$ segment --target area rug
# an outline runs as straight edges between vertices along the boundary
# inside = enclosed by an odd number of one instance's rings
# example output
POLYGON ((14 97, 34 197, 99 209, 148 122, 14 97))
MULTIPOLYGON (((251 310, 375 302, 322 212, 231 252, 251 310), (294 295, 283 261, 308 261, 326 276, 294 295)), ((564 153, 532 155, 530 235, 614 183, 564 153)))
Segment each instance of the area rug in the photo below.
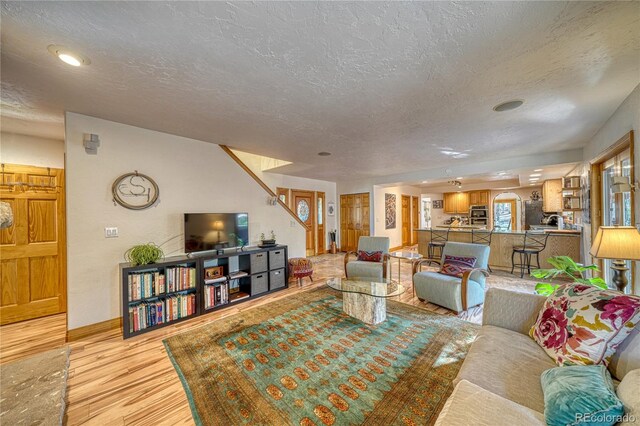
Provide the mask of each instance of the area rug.
POLYGON ((452 383, 478 330, 478 326, 456 318, 431 313, 423 309, 392 301, 387 302, 387 321, 375 326, 369 326, 343 313, 341 295, 335 291, 321 288, 291 295, 285 299, 261 306, 164 340, 165 346, 185 389, 197 425, 357 425, 432 424, 453 388, 452 383))
POLYGON ((69 347, 52 350, 24 359, 0 365, 0 425, 62 425, 65 407, 65 398, 69 360, 69 347))

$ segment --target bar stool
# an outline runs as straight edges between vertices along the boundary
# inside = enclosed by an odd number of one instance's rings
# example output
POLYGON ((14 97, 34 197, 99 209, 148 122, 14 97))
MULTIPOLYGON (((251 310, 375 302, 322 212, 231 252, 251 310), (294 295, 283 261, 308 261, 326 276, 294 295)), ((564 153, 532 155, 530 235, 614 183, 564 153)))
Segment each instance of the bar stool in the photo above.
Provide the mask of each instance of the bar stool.
MULTIPOLYGON (((490 247, 493 231, 482 230, 472 229, 472 244, 478 244, 485 245, 490 247)), ((492 272, 491 268, 487 262, 487 267, 490 273, 492 272)))
POLYGON ((437 259, 441 259, 443 249, 448 239, 450 228, 445 229, 447 230, 437 230, 431 229, 430 231, 431 239, 428 245, 428 258, 433 260, 436 250, 439 252, 437 259))
POLYGON ((514 246, 512 254, 512 268, 511 273, 513 274, 514 269, 517 265, 520 269, 522 279, 526 268, 529 275, 531 271, 531 258, 534 254, 536 258, 537 268, 540 268, 539 257, 539 253, 545 249, 549 235, 548 233, 537 231, 526 231, 525 234, 523 244, 522 246, 514 246), (517 252, 520 257, 520 263, 515 263, 514 258, 517 252))

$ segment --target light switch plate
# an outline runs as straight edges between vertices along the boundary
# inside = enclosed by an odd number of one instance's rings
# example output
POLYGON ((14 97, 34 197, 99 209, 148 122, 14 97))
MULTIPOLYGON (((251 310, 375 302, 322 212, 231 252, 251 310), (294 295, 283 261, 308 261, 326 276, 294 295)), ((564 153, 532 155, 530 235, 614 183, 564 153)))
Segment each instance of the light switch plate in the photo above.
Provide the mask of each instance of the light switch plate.
POLYGON ((117 238, 118 236, 118 228, 116 227, 105 227, 105 238, 117 238))

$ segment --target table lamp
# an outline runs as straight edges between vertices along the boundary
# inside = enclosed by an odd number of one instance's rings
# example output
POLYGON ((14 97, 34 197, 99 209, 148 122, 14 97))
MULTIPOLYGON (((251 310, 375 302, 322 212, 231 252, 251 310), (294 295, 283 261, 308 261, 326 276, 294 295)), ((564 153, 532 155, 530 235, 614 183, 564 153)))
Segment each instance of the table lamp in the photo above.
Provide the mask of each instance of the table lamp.
POLYGON ((627 284, 626 270, 630 269, 626 267, 625 260, 640 260, 640 234, 636 228, 631 226, 600 226, 589 253, 596 258, 613 260, 611 268, 614 272, 613 281, 618 290, 623 291, 627 284))

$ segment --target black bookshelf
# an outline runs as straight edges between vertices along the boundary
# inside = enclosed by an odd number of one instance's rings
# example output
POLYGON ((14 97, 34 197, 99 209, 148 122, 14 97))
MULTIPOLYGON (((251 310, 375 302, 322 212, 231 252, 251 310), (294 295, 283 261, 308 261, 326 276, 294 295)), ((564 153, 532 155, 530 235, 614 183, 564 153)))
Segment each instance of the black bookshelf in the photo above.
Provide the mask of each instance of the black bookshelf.
MULTIPOLYGON (((125 339, 250 300, 284 289, 288 287, 288 248, 282 244, 274 247, 264 248, 254 247, 236 251, 229 251, 223 254, 208 254, 168 258, 163 262, 149 265, 133 266, 127 263, 120 265, 121 275, 123 327, 123 335, 125 339), (156 274, 164 276, 164 291, 131 300, 130 292, 136 294, 132 287, 138 287, 134 277, 143 274, 156 274), (187 288, 168 291, 168 271, 177 267, 190 269, 195 276, 195 286, 187 288), (180 300, 185 295, 193 295, 193 309, 180 310, 181 316, 176 319, 168 319, 168 301, 180 300), (222 275, 212 284, 205 284, 205 268, 222 267, 222 275), (214 292, 213 302, 220 300, 218 304, 211 304, 211 291, 214 292), (156 311, 161 304, 162 315, 156 311), (145 320, 141 322, 141 310, 145 320), (130 278, 134 281, 130 287, 130 278), (163 322, 157 322, 161 317, 163 322)), ((156 278, 153 283, 154 290, 160 287, 156 278)))

